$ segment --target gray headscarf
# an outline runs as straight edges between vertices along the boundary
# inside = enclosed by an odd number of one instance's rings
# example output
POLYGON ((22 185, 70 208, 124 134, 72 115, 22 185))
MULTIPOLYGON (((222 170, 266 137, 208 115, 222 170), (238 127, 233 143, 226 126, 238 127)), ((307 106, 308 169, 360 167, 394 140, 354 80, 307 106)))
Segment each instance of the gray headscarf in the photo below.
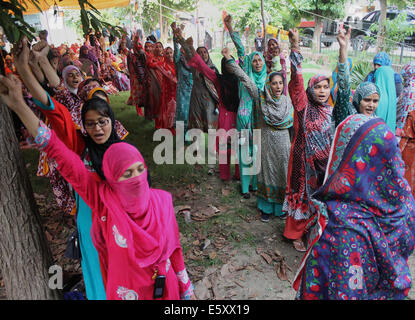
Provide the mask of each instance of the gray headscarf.
POLYGON ((371 82, 366 81, 359 84, 353 96, 353 97, 352 103, 358 113, 360 113, 360 103, 362 99, 374 93, 376 93, 380 96, 380 90, 377 85, 371 82))

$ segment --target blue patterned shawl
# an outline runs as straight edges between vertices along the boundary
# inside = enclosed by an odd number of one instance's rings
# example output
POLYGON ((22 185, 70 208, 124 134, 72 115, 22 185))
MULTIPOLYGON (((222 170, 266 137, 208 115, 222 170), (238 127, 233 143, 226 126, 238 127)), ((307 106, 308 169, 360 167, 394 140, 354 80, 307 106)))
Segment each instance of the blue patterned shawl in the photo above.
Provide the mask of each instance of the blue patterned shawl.
POLYGON ((312 202, 317 209, 318 214, 310 231, 309 247, 295 280, 294 285, 300 299, 404 299, 411 287, 411 276, 407 261, 415 246, 415 202, 408 184, 404 177, 404 166, 395 136, 380 118, 369 118, 361 114, 356 114, 350 116, 338 126, 332 146, 323 186, 313 195, 312 202))

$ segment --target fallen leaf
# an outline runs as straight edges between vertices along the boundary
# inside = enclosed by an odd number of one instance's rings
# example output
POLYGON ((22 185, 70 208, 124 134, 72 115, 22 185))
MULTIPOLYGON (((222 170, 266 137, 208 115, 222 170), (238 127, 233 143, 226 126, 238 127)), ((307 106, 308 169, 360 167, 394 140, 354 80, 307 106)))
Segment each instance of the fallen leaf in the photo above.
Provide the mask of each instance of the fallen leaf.
POLYGON ((258 293, 256 292, 253 293, 248 296, 248 299, 253 299, 257 297, 258 295, 258 293))
POLYGON ((216 258, 217 257, 217 253, 214 251, 210 253, 209 254, 209 258, 212 260, 216 258))
POLYGON ((262 258, 264 258, 265 261, 269 264, 272 262, 272 258, 267 254, 266 253, 262 253, 260 254, 262 258))
POLYGON ((250 271, 253 271, 254 269, 255 268, 251 265, 247 265, 249 266, 246 266, 246 269, 250 271))
POLYGON ((221 268, 221 269, 220 273, 223 278, 225 278, 231 274, 230 269, 230 265, 228 264, 224 264, 221 268))
POLYGON ((278 256, 282 256, 281 252, 277 249, 274 249, 274 253, 278 256))
POLYGON ((211 243, 212 242, 208 239, 206 239, 202 245, 201 243, 200 250, 204 251, 202 250, 205 250, 211 243))
POLYGON ((220 211, 218 208, 212 205, 209 205, 210 208, 212 208, 215 214, 219 213, 220 211))
POLYGON ((259 256, 264 250, 264 248, 260 246, 259 246, 257 247, 256 248, 256 252, 259 256))
POLYGON ((243 265, 235 267, 235 271, 239 271, 243 270, 247 268, 247 265, 243 265))
POLYGON ((230 190, 226 188, 222 188, 221 191, 222 195, 225 196, 229 196, 230 192, 230 190))
POLYGON ((204 279, 199 281, 195 283, 195 287, 194 291, 199 300, 206 300, 211 298, 211 295, 209 289, 211 287, 210 283, 211 282, 207 283, 209 280, 208 281, 205 277, 204 279))
POLYGON ((287 268, 285 263, 283 259, 280 263, 277 263, 276 268, 277 275, 279 279, 283 281, 287 281, 288 280, 287 273, 287 268))
POLYGON ((174 209, 176 215, 186 210, 190 210, 191 208, 191 206, 187 205, 178 205, 180 206, 175 206, 174 209))

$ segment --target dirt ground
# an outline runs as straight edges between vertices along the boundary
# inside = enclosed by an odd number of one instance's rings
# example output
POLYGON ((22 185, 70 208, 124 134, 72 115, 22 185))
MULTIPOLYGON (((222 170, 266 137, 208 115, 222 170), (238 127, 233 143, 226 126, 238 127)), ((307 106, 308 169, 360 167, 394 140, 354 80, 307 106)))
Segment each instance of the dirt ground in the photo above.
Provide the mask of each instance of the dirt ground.
MULTIPOLYGON (((193 254, 189 256, 189 249, 184 253, 190 275, 194 277, 195 292, 199 299, 228 300, 294 300, 296 292, 292 287, 292 283, 304 253, 296 251, 290 242, 284 241, 283 234, 285 221, 273 216, 269 223, 261 222, 259 214, 256 209, 256 199, 254 195, 250 200, 242 200, 242 207, 249 208, 249 218, 239 222, 238 229, 241 233, 248 232, 254 241, 247 243, 229 243, 218 251, 218 255, 221 254, 223 263, 205 268, 203 272, 197 271, 190 262, 190 258, 195 258, 193 254)), ((215 191, 211 196, 208 191, 201 197, 189 202, 191 204, 206 201, 214 202, 214 194, 223 188, 223 183, 215 176, 209 176, 206 182, 215 191)), ((411 273, 415 275, 415 254, 409 258, 411 273)), ((220 213, 224 215, 238 215, 238 207, 234 211, 220 213)), ((412 287, 408 299, 415 299, 415 291, 412 287)), ((233 182, 233 188, 239 191, 239 182, 233 182)), ((241 198, 238 193, 235 198, 241 198)), ((197 245, 204 241, 197 241, 197 245)))

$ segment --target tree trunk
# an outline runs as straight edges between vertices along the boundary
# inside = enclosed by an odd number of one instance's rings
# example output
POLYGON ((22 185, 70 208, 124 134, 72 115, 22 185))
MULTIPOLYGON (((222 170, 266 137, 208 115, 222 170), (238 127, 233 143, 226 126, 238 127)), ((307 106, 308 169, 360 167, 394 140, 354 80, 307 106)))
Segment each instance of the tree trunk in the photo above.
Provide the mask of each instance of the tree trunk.
POLYGON ((267 39, 266 34, 267 36, 266 28, 266 24, 264 10, 264 0, 261 0, 261 12, 263 27, 263 35, 265 46, 267 46, 267 39))
POLYGON ((160 0, 159 5, 160 5, 159 8, 159 21, 160 35, 160 39, 158 39, 158 41, 162 41, 165 40, 161 37, 163 37, 163 24, 162 7, 162 0, 160 0))
POLYGON ((322 20, 320 16, 315 15, 314 20, 315 21, 313 39, 313 51, 318 51, 316 52, 320 53, 320 46, 321 32, 321 28, 322 20))
POLYGON ((379 0, 381 13, 379 19, 379 28, 377 40, 376 52, 384 51, 386 32, 386 26, 385 28, 387 9, 387 0, 379 0))
POLYGON ((46 241, 40 218, 34 198, 32 189, 18 145, 18 141, 14 132, 11 116, 9 110, 0 99, 0 152, 1 156, 0 167, 0 267, 4 280, 7 298, 14 300, 24 300, 33 299, 40 300, 59 299, 61 294, 58 290, 49 289, 49 268, 52 264, 52 256, 46 241))

